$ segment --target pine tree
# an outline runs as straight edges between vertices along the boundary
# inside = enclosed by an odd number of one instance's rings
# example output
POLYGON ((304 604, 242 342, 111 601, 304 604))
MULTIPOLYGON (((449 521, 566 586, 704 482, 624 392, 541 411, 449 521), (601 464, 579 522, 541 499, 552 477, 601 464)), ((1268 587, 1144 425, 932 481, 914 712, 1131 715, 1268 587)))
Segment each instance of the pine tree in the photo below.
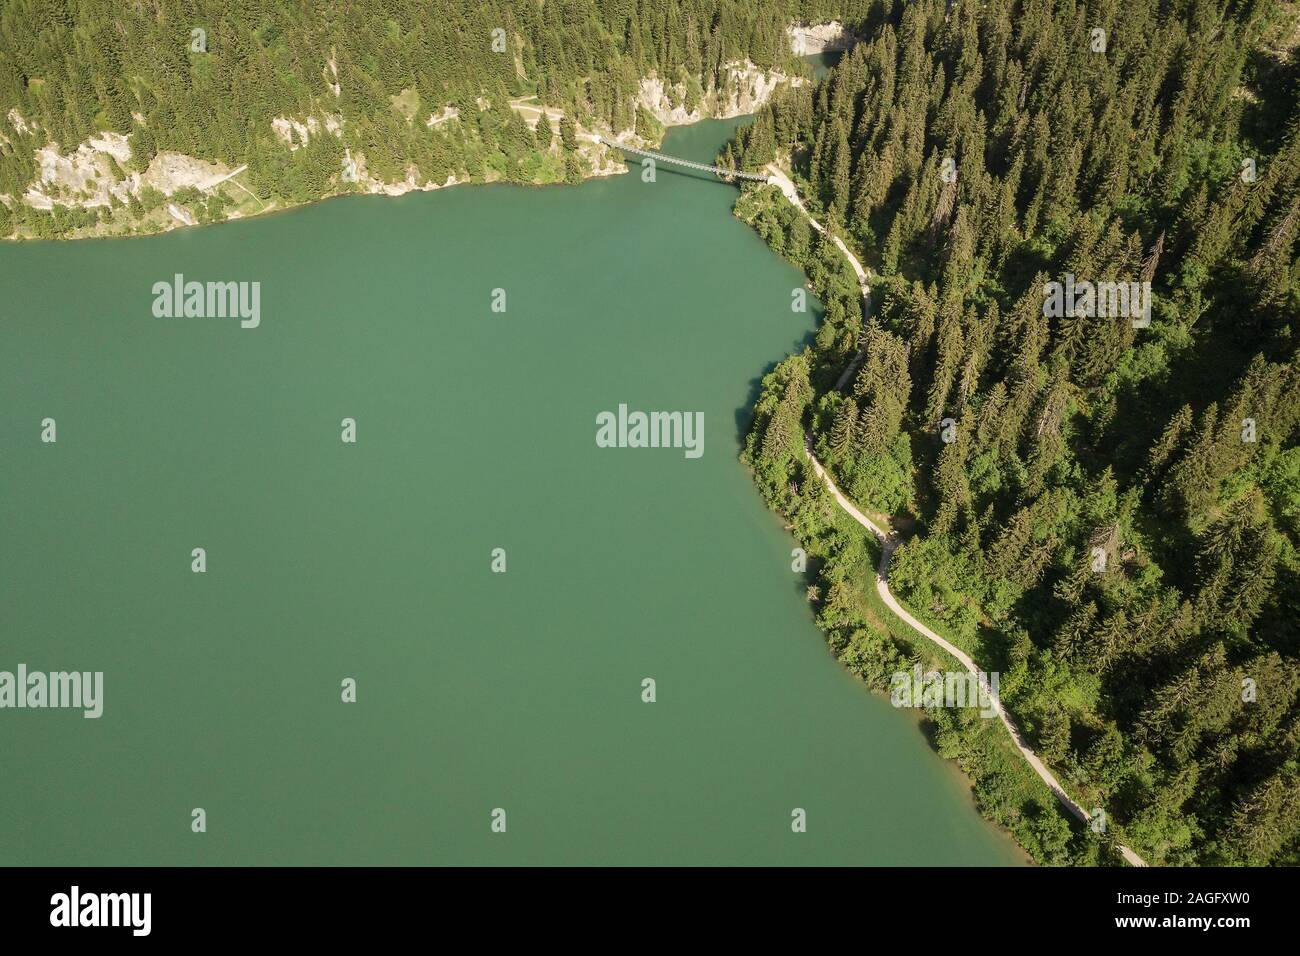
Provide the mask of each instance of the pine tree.
POLYGON ((856 403, 850 399, 846 399, 841 404, 835 415, 831 435, 831 445, 833 453, 838 457, 842 457, 850 448, 854 441, 858 409, 856 403))

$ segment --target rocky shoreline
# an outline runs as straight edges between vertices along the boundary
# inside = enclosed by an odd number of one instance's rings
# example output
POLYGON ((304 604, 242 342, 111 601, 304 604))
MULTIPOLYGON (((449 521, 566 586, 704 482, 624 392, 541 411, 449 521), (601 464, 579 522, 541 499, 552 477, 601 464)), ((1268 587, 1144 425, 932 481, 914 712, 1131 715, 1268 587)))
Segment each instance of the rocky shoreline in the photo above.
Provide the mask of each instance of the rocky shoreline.
MULTIPOLYGON (((144 172, 125 172, 132 155, 127 135, 109 131, 93 137, 65 155, 53 142, 36 150, 40 173, 22 197, 0 195, 0 201, 11 208, 20 202, 37 210, 122 208, 140 199, 146 190, 156 191, 168 200, 162 207, 166 214, 149 217, 119 231, 105 231, 102 224, 75 229, 63 238, 81 238, 103 235, 148 235, 199 223, 194 210, 172 197, 184 189, 207 194, 226 181, 246 193, 220 216, 226 221, 298 205, 261 204, 254 208, 246 201, 256 197, 234 177, 244 169, 167 150, 157 154, 144 172)), ((746 59, 725 65, 726 78, 720 86, 711 82, 689 111, 687 83, 668 84, 654 73, 641 80, 634 103, 665 128, 756 113, 781 87, 808 82, 777 70, 764 70, 746 59)), ((338 188, 316 198, 322 199, 351 192, 397 196, 416 191, 429 191, 476 181, 458 179, 454 172, 443 182, 418 182, 413 169, 407 179, 391 183, 368 174, 364 155, 347 150, 337 179, 338 188)), ((580 134, 578 150, 585 162, 584 179, 620 174, 628 167, 597 138, 651 146, 658 144, 629 129, 588 128, 574 121, 580 134)), ((274 132, 292 150, 315 135, 343 136, 343 119, 332 114, 297 118, 277 116, 269 121, 274 132)), ((853 39, 840 22, 807 26, 793 25, 787 29, 791 50, 801 55, 845 48, 853 39)), ((562 115, 559 110, 531 105, 518 99, 509 104, 534 128, 544 108, 552 122, 562 115)), ((11 109, 6 119, 14 135, 41 135, 36 124, 11 109)), ((454 107, 446 107, 425 121, 430 128, 459 118, 454 107)))

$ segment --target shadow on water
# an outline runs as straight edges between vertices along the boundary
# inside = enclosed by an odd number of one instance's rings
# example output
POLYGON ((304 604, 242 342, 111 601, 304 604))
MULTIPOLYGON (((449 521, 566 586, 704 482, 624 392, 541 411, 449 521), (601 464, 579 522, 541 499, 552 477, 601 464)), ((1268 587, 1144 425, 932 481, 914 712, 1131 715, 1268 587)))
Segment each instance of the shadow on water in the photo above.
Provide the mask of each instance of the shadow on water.
MULTIPOLYGON (((789 355, 798 354, 811 345, 815 338, 815 328, 806 331, 803 336, 796 340, 785 356, 778 360, 769 363, 760 374, 749 381, 746 401, 735 411, 736 439, 742 446, 753 422, 753 412, 761 393, 763 379, 772 372, 789 355)), ((820 314, 816 324, 820 325, 820 314)))
POLYGON ((804 60, 811 65, 812 69, 814 82, 820 83, 841 60, 844 54, 842 50, 828 51, 822 53, 805 56, 804 60))
POLYGON ((743 447, 747 435, 754 419, 754 408, 761 392, 762 379, 774 369, 778 363, 774 362, 769 364, 768 368, 760 375, 751 379, 749 383, 746 399, 742 406, 735 410, 734 417, 736 428, 736 438, 739 444, 743 447))

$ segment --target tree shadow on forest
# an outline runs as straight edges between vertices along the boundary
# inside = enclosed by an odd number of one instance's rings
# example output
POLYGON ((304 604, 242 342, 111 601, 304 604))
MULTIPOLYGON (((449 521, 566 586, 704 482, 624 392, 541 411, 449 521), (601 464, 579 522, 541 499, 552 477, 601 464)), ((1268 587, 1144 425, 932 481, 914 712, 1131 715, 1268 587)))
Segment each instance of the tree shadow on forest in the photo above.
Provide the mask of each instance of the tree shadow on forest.
POLYGON ((1000 629, 981 623, 976 630, 976 646, 972 655, 989 672, 1007 673, 1011 665, 1011 642, 1008 635, 1000 629))
MULTIPOLYGON (((1079 459, 1093 475, 1109 465, 1122 486, 1130 486, 1140 481, 1149 452, 1180 408, 1190 404, 1198 420, 1211 401, 1223 408, 1255 356, 1262 353, 1271 359, 1268 336, 1262 333, 1253 339, 1243 332, 1239 317, 1250 307, 1233 299, 1234 284, 1228 276, 1216 276, 1205 291, 1210 308, 1191 332, 1193 343, 1172 355, 1163 376, 1128 382, 1116 392, 1114 413, 1085 444, 1079 459), (1205 342, 1213 342, 1214 348, 1204 348, 1205 342)), ((1186 577, 1190 570, 1183 556, 1196 545, 1185 522, 1166 518, 1142 508, 1135 519, 1148 541, 1153 557, 1171 576, 1170 583, 1183 588, 1190 584, 1186 577)))
POLYGON ((1003 273, 1006 298, 1009 303, 1016 303, 1025 293, 1036 275, 1041 272, 1048 272, 1052 264, 1049 257, 1043 249, 1022 243, 1008 253, 1003 269, 1003 273))
POLYGON ((1244 102, 1241 121, 1241 132, 1263 152, 1273 153, 1281 146, 1297 102, 1300 102, 1300 46, 1276 56, 1256 48, 1248 54, 1246 65, 1247 81, 1253 85, 1258 95, 1244 102))

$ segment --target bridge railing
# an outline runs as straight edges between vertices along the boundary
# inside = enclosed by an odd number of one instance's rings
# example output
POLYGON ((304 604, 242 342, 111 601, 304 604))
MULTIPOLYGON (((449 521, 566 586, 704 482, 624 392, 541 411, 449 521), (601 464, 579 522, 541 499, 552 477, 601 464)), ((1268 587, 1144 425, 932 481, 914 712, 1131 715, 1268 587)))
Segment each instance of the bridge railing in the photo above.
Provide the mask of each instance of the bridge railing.
POLYGON ((768 182, 768 177, 761 175, 710 165, 695 162, 652 151, 646 150, 612 141, 603 140, 598 136, 593 136, 594 140, 622 151, 636 154, 655 160, 712 173, 719 176, 731 177, 760 182, 768 182))

